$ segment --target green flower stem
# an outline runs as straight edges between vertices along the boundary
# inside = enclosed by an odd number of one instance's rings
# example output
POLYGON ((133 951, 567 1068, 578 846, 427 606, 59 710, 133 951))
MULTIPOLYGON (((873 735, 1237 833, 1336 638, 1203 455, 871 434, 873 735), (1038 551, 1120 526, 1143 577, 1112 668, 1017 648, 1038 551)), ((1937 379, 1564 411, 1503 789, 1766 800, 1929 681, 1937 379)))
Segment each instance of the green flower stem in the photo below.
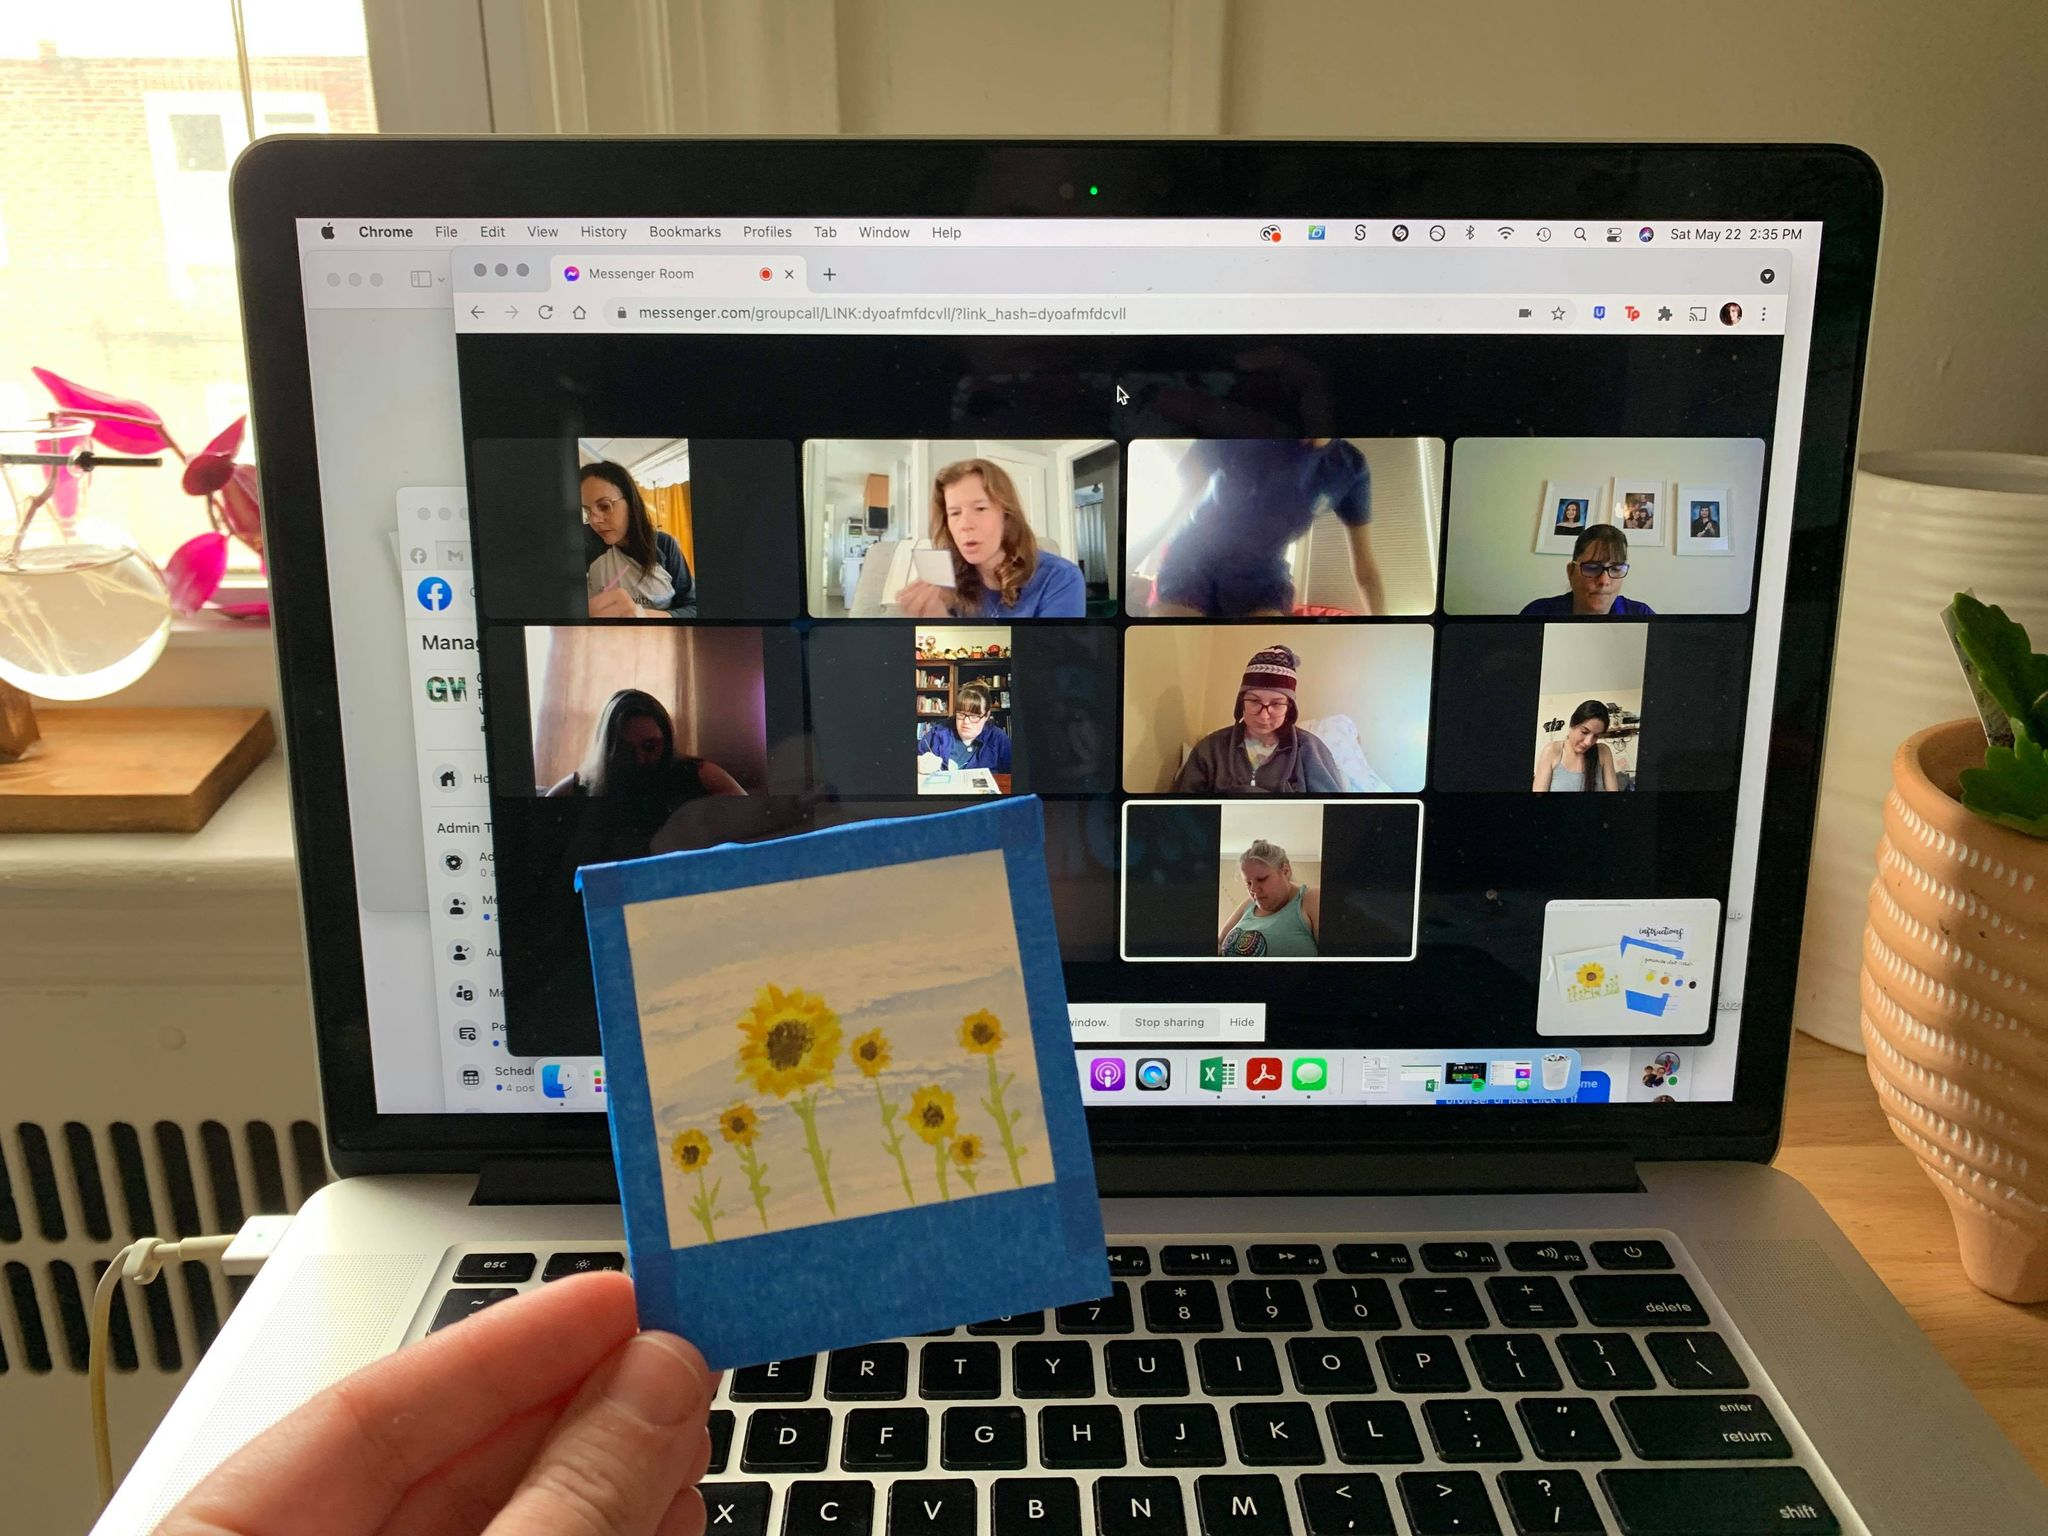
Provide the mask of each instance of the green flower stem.
POLYGON ((959 1170, 961 1179, 971 1193, 976 1190, 977 1176, 971 1167, 962 1165, 959 1170))
POLYGON ((807 1148, 829 1212, 836 1216, 836 1206, 829 1174, 830 1152, 823 1148, 818 1138, 815 1121, 816 1103, 814 1094, 806 1094, 792 1101, 792 1108, 804 1126, 807 1148))
POLYGON ((1005 1102, 1004 1093, 1015 1074, 999 1074, 995 1055, 991 1053, 987 1058, 989 1079, 989 1097, 983 1101, 983 1106, 994 1122, 1016 1186, 1021 1188, 1023 1183, 1020 1162, 1027 1149, 1017 1143, 1012 1134, 1013 1128, 1022 1118, 1022 1111, 1010 1112, 1005 1102))
POLYGON ((943 1200, 951 1200, 947 1178, 948 1144, 942 1139, 934 1142, 936 1178, 940 1196, 943 1200))
POLYGON ((894 1123, 897 1108, 884 1097, 879 1080, 875 1079, 874 1086, 886 1139, 885 1148, 896 1162, 907 1202, 912 1206, 918 1203, 907 1169, 907 1164, 902 1151, 902 1138, 894 1123))
POLYGON ((737 1149, 742 1168, 747 1176, 750 1194, 759 1216, 763 1230, 768 1230, 770 1224, 765 1202, 770 1190, 765 1181, 765 1167, 751 1145, 741 1145, 737 1149))
POLYGON ((691 1210, 702 1226, 708 1243, 715 1243, 717 1239, 714 1218, 715 1191, 707 1191, 705 1183, 705 1171, 700 1167, 697 1172, 699 1191, 696 1199, 691 1202, 691 1210))

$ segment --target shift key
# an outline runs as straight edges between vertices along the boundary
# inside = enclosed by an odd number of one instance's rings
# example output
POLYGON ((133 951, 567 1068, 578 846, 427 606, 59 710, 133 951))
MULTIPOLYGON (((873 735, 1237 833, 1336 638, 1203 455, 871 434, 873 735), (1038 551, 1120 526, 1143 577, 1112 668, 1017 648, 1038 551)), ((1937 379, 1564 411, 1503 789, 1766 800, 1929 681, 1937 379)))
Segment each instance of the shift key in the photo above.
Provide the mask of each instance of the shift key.
POLYGON ((1794 1452, 1765 1402, 1755 1395, 1704 1394, 1681 1396, 1616 1396, 1609 1404, 1638 1456, 1647 1461, 1685 1461, 1789 1458, 1794 1452))
POLYGON ((1599 1478, 1624 1536, 1779 1536, 1783 1533, 1808 1533, 1812 1536, 1836 1536, 1842 1526, 1805 1471, 1798 1467, 1619 1469, 1601 1471, 1599 1478))
POLYGON ((1705 1326, 1710 1320, 1706 1309, 1682 1275, 1671 1273, 1573 1275, 1571 1285, 1591 1325, 1598 1328, 1705 1326))

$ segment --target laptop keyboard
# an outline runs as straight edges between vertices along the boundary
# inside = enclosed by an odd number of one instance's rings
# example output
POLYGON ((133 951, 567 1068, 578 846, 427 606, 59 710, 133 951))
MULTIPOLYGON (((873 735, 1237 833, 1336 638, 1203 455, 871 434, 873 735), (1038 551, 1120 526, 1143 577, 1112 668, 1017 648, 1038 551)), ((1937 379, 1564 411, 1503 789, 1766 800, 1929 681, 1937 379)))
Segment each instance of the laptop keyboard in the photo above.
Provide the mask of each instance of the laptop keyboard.
MULTIPOLYGON (((1109 1249, 1113 1291, 1102 1300, 727 1372, 711 1415, 712 1456, 704 1487, 708 1536, 1586 1536, 1714 1536, 1863 1530, 1780 1399, 1673 1239, 1563 1237, 1123 1243, 1109 1249)), ((453 1286, 437 1297, 426 1332, 564 1274, 624 1266, 623 1252, 534 1250, 451 1255, 453 1286)))

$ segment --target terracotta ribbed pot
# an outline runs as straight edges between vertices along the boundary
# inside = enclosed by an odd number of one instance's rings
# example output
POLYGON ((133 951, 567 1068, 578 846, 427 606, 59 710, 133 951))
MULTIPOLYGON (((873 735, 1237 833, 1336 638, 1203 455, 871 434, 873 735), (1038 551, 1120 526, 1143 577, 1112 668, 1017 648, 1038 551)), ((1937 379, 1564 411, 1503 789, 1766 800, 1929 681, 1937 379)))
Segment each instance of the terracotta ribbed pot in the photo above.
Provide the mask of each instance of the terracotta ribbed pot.
POLYGON ((1861 975, 1862 1026, 1870 1075, 1895 1133, 1915 1154, 1950 1204, 1965 1272, 1985 1292, 2016 1303, 2048 1300, 2048 843, 1977 818, 1957 800, 1959 772, 1984 760, 1984 733, 1974 718, 1935 727, 1909 737, 1896 753, 1868 906, 1861 975))

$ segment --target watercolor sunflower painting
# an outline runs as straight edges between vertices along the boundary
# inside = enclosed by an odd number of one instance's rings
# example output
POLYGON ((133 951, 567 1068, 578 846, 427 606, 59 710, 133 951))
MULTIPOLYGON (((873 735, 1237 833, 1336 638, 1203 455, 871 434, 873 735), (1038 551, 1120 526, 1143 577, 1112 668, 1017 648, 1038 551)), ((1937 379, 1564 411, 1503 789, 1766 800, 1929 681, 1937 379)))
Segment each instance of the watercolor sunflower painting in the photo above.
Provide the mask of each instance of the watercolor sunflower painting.
POLYGON ((718 1365, 760 1361, 1088 1299, 1107 1291, 1100 1220, 1044 860, 1043 814, 1022 795, 991 806, 869 822, 766 843, 726 846, 583 869, 615 1148, 643 1324, 682 1330, 718 1365))

